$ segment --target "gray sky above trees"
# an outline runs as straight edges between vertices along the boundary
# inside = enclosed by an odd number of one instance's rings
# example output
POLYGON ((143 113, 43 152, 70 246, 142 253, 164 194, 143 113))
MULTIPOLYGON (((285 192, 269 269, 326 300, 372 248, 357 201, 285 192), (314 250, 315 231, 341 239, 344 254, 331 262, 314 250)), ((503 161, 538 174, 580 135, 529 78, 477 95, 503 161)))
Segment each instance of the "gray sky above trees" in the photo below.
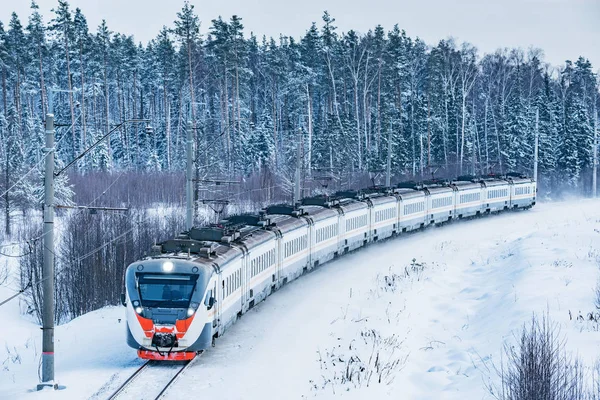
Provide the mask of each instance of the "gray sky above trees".
MULTIPOLYGON (((206 33, 212 19, 220 15, 227 20, 233 13, 242 17, 247 36, 252 31, 259 36, 264 35, 278 37, 280 33, 297 37, 302 36, 313 20, 320 26, 322 13, 326 8, 334 18, 339 31, 355 30, 363 33, 380 23, 387 30, 396 23, 412 37, 419 36, 431 45, 452 35, 459 42, 466 41, 472 43, 482 52, 491 52, 500 47, 537 47, 544 50, 546 61, 554 65, 562 64, 566 59, 574 60, 580 55, 590 58, 595 70, 600 69, 600 0, 420 0, 416 1, 396 0, 307 0, 293 1, 271 0, 191 0, 202 22, 202 32, 206 33)), ((156 36, 163 25, 170 27, 183 4, 183 0, 70 0, 71 8, 80 7, 88 19, 89 27, 94 30, 104 18, 111 30, 134 35, 137 41, 146 42, 156 36)), ((7 24, 11 11, 16 11, 25 26, 29 12, 30 0, 2 0, 0 19, 7 24)), ((50 18, 50 9, 57 5, 57 0, 37 0, 46 23, 50 18)))

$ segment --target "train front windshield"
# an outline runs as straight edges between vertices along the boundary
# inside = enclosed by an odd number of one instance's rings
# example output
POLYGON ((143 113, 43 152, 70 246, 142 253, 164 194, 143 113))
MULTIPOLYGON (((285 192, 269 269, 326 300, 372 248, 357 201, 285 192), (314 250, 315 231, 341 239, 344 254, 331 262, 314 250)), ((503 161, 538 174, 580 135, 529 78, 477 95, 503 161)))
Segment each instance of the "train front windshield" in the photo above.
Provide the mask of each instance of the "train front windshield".
POLYGON ((138 280, 139 290, 142 306, 149 307, 178 308, 185 308, 189 307, 190 300, 198 279, 198 275, 150 274, 138 274, 138 280))

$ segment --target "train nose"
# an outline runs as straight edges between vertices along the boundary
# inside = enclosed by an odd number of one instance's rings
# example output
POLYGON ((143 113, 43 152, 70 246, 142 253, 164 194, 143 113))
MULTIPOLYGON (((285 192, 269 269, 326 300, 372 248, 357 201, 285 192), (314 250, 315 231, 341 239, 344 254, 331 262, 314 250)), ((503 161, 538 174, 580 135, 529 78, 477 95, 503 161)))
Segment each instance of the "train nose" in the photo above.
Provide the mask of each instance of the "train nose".
POLYGON ((170 333, 156 332, 153 336, 152 341, 152 345, 156 347, 171 348, 177 346, 177 338, 175 333, 170 333))

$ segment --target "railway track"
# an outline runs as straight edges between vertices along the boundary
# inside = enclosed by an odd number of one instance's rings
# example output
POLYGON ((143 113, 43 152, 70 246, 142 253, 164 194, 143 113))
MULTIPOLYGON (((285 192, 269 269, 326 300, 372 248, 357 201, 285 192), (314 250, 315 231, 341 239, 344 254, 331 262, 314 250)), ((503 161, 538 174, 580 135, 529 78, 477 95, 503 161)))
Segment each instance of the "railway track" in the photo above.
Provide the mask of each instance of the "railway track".
POLYGON ((182 373, 195 363, 199 356, 196 356, 193 360, 180 362, 178 361, 148 361, 141 366, 120 385, 108 398, 108 400, 125 399, 148 400, 152 399, 157 400, 161 398, 182 373))

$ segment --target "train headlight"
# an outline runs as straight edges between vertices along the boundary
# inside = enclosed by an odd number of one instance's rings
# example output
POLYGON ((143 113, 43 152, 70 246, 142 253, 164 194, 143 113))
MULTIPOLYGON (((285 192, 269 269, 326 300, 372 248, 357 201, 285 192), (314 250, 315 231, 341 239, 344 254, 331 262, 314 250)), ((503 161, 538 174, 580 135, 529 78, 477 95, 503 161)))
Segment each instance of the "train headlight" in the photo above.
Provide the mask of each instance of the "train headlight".
POLYGON ((189 317, 190 317, 194 314, 197 309, 199 305, 199 303, 195 302, 191 302, 189 307, 187 311, 188 318, 189 317))
POLYGON ((139 306, 135 308, 136 313, 141 314, 143 312, 143 308, 139 306))
POLYGON ((134 307, 138 307, 140 304, 138 300, 134 300, 132 303, 132 304, 134 307))
POLYGON ((173 262, 169 261, 167 261, 163 263, 162 268, 164 272, 170 272, 173 270, 174 266, 173 262))

